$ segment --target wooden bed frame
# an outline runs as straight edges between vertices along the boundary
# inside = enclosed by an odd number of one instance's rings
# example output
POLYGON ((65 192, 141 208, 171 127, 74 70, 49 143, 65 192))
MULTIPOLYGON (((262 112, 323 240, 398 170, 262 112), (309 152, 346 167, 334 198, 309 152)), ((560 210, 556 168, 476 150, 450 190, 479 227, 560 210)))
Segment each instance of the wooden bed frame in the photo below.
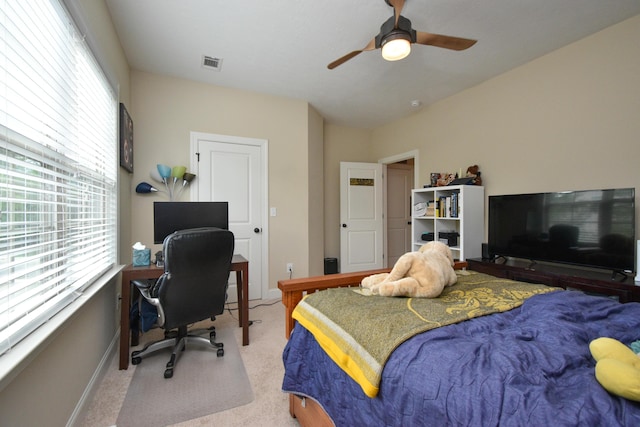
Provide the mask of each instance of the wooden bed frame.
MULTIPOLYGON (((364 278, 373 274, 390 272, 391 268, 350 273, 336 274, 278 281, 278 287, 282 293, 282 301, 285 306, 285 334, 288 340, 295 323, 292 314, 296 306, 302 299, 304 295, 318 291, 331 288, 358 286, 364 278)), ((292 417, 297 418, 302 427, 329 427, 335 424, 318 403, 313 400, 290 394, 289 399, 289 411, 292 417)), ((459 270, 467 267, 467 263, 458 261, 454 265, 454 269, 459 270)))

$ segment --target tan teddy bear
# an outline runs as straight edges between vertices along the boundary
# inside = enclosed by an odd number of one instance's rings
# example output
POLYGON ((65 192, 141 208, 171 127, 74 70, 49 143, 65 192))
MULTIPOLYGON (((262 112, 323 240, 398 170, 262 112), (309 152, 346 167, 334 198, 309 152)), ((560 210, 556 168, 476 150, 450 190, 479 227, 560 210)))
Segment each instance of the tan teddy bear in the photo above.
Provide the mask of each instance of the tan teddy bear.
POLYGON ((450 248, 445 244, 434 240, 424 245, 416 252, 409 252, 401 256, 395 264, 390 273, 382 273, 369 276, 363 279, 361 286, 370 289, 372 294, 378 294, 382 296, 397 296, 435 298, 441 294, 445 286, 450 286, 456 283, 457 277, 453 267, 453 258, 450 248))

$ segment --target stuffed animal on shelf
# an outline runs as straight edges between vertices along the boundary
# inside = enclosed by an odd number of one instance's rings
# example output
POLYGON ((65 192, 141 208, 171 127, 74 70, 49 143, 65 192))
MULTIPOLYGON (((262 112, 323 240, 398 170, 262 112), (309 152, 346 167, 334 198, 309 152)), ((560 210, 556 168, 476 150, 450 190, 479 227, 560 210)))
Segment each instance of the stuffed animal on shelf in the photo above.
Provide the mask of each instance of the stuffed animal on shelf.
POLYGON ((466 177, 471 178, 473 178, 472 184, 475 185, 482 185, 482 182, 481 173, 479 170, 479 166, 477 165, 471 165, 473 166, 469 166, 466 172, 466 177))
POLYGON ((451 286, 457 282, 457 277, 453 267, 454 263, 450 248, 444 243, 437 241, 425 243, 417 252, 407 252, 398 259, 390 273, 382 273, 369 276, 363 279, 361 287, 370 289, 371 293, 383 296, 398 296, 413 297, 436 298, 441 294, 445 286, 451 286))
POLYGON ((456 179, 456 174, 448 173, 442 173, 437 180, 436 186, 446 186, 456 179))
POLYGON ((596 360, 595 375, 597 380, 605 389, 611 393, 631 400, 640 402, 640 357, 633 352, 629 347, 614 339, 605 337, 601 337, 592 341, 589 346, 592 356, 596 360))

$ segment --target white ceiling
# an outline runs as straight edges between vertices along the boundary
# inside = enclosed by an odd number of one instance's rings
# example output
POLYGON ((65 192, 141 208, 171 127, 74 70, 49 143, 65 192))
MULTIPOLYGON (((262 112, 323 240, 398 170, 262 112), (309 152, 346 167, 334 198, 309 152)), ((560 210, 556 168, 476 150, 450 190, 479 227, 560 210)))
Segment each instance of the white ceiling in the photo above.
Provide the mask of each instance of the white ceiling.
POLYGON ((402 15, 410 19, 415 30, 479 40, 477 44, 467 50, 458 52, 429 46, 413 45, 411 56, 396 63, 382 60, 379 50, 364 52, 333 70, 327 70, 327 64, 351 51, 361 49, 379 32, 380 25, 394 13, 384 0, 106 0, 130 66, 135 69, 228 87, 306 100, 330 123, 363 128, 371 128, 414 113, 411 101, 419 99, 422 108, 433 103, 598 31, 640 13, 640 0, 406 0, 402 15), (214 71, 201 67, 203 55, 222 59, 221 71, 214 71))

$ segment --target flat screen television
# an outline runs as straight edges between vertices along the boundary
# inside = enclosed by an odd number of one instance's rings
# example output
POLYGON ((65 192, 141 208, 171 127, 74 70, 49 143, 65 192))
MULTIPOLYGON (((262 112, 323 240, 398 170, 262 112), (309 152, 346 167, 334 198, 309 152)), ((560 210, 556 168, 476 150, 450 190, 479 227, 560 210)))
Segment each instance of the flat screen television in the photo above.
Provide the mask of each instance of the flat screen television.
POLYGON ((635 188, 614 189, 489 196, 488 248, 490 255, 571 264, 612 270, 616 272, 630 272, 634 270, 635 227, 635 188))
POLYGON ((154 244, 163 244, 165 237, 179 230, 204 227, 216 227, 224 229, 229 229, 228 212, 228 202, 154 202, 154 244))

